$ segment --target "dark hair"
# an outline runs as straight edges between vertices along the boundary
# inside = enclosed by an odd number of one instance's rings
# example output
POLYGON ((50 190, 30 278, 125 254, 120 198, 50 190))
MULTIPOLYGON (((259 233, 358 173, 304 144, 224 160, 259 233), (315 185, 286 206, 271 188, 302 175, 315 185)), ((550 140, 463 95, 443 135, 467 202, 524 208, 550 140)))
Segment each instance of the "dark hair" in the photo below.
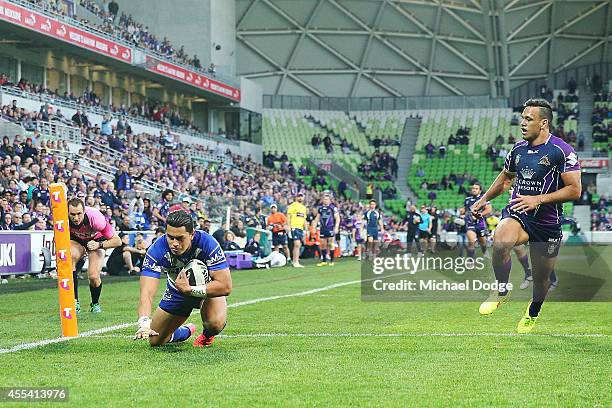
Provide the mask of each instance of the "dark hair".
POLYGON ((168 215, 166 222, 167 225, 177 228, 185 227, 185 228, 188 233, 192 233, 194 230, 194 226, 193 221, 190 214, 183 210, 179 210, 173 212, 168 215))
POLYGON ((85 206, 84 201, 76 197, 73 198, 71 198, 68 202, 68 206, 71 207, 75 207, 82 206, 84 210, 85 208, 85 206))
POLYGON ((377 201, 375 199, 371 199, 369 202, 369 203, 373 203, 372 202, 376 204, 377 204, 377 201))
POLYGON ((162 197, 165 201, 167 195, 170 194, 174 194, 174 193, 171 189, 167 189, 162 192, 162 197))
POLYGON ((539 112, 540 118, 548 120, 549 127, 552 127, 552 122, 553 118, 552 107, 550 103, 546 100, 541 98, 534 98, 528 100, 524 103, 524 107, 539 107, 539 112))

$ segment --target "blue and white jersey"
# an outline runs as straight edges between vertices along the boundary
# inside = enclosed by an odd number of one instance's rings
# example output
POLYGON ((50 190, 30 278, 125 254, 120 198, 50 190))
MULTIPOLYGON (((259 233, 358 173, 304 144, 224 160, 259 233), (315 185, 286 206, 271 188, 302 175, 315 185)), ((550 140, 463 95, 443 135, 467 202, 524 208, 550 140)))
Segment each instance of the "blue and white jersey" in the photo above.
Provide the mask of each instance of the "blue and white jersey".
POLYGON ((366 221, 367 229, 369 231, 378 231, 379 225, 379 221, 382 217, 382 214, 377 210, 369 210, 364 213, 364 217, 366 221))
POLYGON ((228 268, 228 266, 225 255, 219 244, 212 236, 205 232, 197 230, 194 235, 191 247, 186 253, 180 256, 174 255, 170 250, 166 236, 165 234, 155 241, 148 249, 143 262, 141 276, 147 276, 159 279, 163 272, 168 274, 168 286, 176 289, 174 282, 179 272, 190 262, 195 259, 201 260, 207 267, 209 271, 214 271, 228 268))

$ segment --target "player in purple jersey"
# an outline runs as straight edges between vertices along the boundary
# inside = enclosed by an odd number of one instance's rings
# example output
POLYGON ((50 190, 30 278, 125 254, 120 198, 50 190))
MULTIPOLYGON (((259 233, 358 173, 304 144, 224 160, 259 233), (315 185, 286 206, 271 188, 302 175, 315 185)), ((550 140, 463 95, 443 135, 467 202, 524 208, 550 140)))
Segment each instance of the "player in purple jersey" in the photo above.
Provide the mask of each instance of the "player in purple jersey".
POLYGON ((322 199, 322 204, 318 209, 314 223, 320 231, 321 262, 316 265, 319 266, 334 265, 333 258, 334 240, 339 231, 340 217, 337 207, 331 203, 331 198, 329 194, 325 193, 322 199))
POLYGON ((484 256, 488 256, 487 251, 487 240, 488 230, 485 219, 492 211, 491 205, 487 202, 482 211, 475 215, 471 214, 471 207, 483 196, 481 184, 476 183, 472 185, 470 194, 464 201, 466 227, 467 231, 466 235, 468 240, 468 247, 467 249, 468 257, 474 258, 476 241, 478 241, 481 247, 484 256))
POLYGON ((511 267, 511 251, 516 246, 529 242, 533 276, 533 297, 517 328, 518 333, 527 333, 532 330, 550 286, 550 276, 554 266, 562 237, 562 203, 578 199, 581 193, 580 165, 574 149, 560 138, 549 133, 553 116, 551 104, 543 99, 530 99, 525 103, 521 123, 521 131, 524 140, 517 143, 507 155, 503 169, 485 194, 472 207, 472 213, 478 213, 485 206, 486 202, 498 196, 508 187, 515 177, 516 181, 509 205, 504 210, 502 219, 497 227, 493 245, 493 267, 500 290, 482 303, 479 310, 482 315, 492 314, 499 306, 509 298, 509 289, 508 280, 511 267))
POLYGON ((354 217, 352 227, 352 239, 356 246, 357 255, 357 259, 360 260, 362 259, 363 246, 365 234, 366 234, 365 227, 365 223, 363 218, 363 214, 361 211, 357 211, 354 217))

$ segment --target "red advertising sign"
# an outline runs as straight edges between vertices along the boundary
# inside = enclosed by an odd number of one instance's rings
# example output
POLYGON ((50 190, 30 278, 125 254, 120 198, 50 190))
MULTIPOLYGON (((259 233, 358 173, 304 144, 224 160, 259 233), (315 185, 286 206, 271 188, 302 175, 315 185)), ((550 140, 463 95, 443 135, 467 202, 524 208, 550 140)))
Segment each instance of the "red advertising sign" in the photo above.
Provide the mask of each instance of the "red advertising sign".
POLYGON ((165 61, 161 61, 152 57, 146 56, 146 64, 147 70, 188 84, 201 89, 212 92, 238 102, 240 101, 240 89, 230 86, 205 76, 165 61))
POLYGON ((579 159, 580 164, 581 168, 607 168, 609 164, 609 162, 607 158, 587 158, 583 159, 579 159))
POLYGON ((0 0, 0 19, 43 34, 119 60, 128 63, 132 63, 132 52, 131 48, 127 47, 72 26, 68 24, 20 6, 0 0))

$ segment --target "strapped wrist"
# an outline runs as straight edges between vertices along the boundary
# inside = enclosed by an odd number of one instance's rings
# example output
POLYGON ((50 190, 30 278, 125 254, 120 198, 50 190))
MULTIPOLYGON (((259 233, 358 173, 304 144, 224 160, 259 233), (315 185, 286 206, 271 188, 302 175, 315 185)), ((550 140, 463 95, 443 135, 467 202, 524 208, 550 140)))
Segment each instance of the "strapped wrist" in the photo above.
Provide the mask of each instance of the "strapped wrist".
POLYGON ((203 298, 207 297, 206 289, 206 285, 202 285, 198 286, 191 286, 190 295, 194 297, 203 298))
POLYGON ((151 320, 148 316, 142 316, 138 319, 138 323, 140 327, 141 328, 145 328, 149 329, 150 328, 151 320))

